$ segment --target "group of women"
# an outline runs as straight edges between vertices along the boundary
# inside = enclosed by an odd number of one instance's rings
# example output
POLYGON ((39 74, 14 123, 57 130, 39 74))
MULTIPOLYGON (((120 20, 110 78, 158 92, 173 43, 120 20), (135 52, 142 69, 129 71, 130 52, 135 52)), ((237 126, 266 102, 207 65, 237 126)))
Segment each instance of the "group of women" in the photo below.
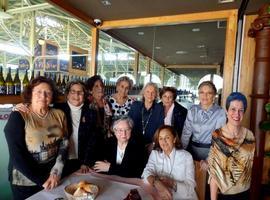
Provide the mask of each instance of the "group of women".
POLYGON ((153 186, 162 199, 198 199, 195 191, 194 164, 193 159, 199 161, 209 173, 211 200, 231 198, 246 199, 248 194, 255 143, 253 135, 249 130, 240 125, 247 106, 246 97, 240 93, 232 93, 227 99, 225 112, 220 106, 215 104, 216 89, 213 83, 209 81, 203 82, 199 87, 199 94, 200 104, 192 106, 188 111, 176 102, 176 89, 172 87, 164 87, 159 94, 156 83, 147 83, 142 91, 142 101, 135 101, 127 95, 132 85, 132 81, 127 77, 120 77, 116 84, 116 93, 108 97, 104 97, 104 85, 100 76, 96 75, 87 80, 86 84, 79 81, 71 81, 66 88, 66 103, 55 103, 57 93, 53 81, 41 76, 32 80, 23 94, 24 103, 16 105, 8 121, 4 130, 9 149, 10 158, 9 167, 9 177, 14 199, 24 199, 42 189, 52 189, 59 184, 62 177, 79 170, 83 173, 94 171, 128 177, 142 178, 147 183, 153 186), (157 103, 158 93, 162 102, 157 103))

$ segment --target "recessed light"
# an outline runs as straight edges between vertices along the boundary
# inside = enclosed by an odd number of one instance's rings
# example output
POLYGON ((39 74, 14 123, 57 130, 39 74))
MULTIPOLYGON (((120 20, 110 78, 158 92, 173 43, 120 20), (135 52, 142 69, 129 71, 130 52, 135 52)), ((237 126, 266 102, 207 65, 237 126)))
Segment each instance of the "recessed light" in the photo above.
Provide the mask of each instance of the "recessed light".
POLYGON ((160 46, 156 46, 155 49, 160 50, 162 48, 160 46))
POLYGON ((187 51, 184 51, 180 50, 175 52, 177 53, 175 54, 181 54, 179 55, 187 54, 187 51))
POLYGON ((233 0, 218 0, 218 3, 222 4, 225 3, 230 3, 235 1, 233 0))
POLYGON ((101 3, 105 6, 110 6, 111 4, 112 3, 108 0, 102 0, 101 3))
POLYGON ((142 36, 143 34, 144 36, 144 32, 138 32, 138 35, 142 36))
POLYGON ((206 58, 208 56, 204 55, 201 55, 198 57, 202 58, 206 58))
POLYGON ((205 48, 205 45, 201 44, 203 45, 197 45, 197 48, 205 48))
POLYGON ((200 28, 193 28, 192 31, 195 32, 199 32, 200 30, 200 28))

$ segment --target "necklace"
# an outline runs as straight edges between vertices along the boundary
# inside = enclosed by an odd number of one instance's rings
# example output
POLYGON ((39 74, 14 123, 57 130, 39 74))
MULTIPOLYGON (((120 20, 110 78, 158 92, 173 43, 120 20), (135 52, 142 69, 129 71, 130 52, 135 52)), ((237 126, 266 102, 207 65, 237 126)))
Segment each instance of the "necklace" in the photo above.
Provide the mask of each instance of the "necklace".
POLYGON ((46 118, 48 115, 49 111, 48 111, 43 115, 41 115, 37 113, 32 110, 32 111, 38 118, 42 119, 46 119, 46 118))
POLYGON ((151 116, 152 114, 152 108, 150 109, 150 113, 147 118, 148 119, 144 119, 144 107, 143 107, 141 112, 142 114, 142 126, 143 136, 145 133, 145 131, 148 124, 151 116))
POLYGON ((228 132, 229 135, 232 136, 232 139, 238 139, 240 137, 241 131, 241 127, 235 131, 232 131, 227 124, 226 125, 228 132))

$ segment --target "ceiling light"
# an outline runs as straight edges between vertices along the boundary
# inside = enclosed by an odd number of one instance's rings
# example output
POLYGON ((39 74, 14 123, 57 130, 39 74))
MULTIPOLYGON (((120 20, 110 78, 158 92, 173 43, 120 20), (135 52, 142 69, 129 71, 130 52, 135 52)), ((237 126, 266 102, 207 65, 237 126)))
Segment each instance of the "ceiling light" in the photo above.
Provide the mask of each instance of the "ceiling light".
POLYGON ((160 46, 156 46, 155 49, 160 50, 162 48, 160 46))
POLYGON ((144 36, 144 32, 138 32, 138 35, 142 36, 143 34, 144 36))
POLYGON ((200 28, 193 28, 192 31, 195 32, 199 32, 200 30, 200 28))
POLYGON ((101 3, 105 6, 110 6, 111 4, 111 2, 107 0, 102 0, 101 3))
POLYGON ((222 4, 225 3, 230 3, 235 1, 233 0, 218 0, 218 3, 222 4))
POLYGON ((175 52, 177 53, 175 54, 184 55, 182 54, 187 54, 187 51, 184 51, 180 50, 175 52))
POLYGON ((204 55, 201 55, 198 57, 202 58, 206 58, 208 56, 204 55))
POLYGON ((201 44, 203 45, 197 45, 197 48, 205 48, 205 45, 201 44))

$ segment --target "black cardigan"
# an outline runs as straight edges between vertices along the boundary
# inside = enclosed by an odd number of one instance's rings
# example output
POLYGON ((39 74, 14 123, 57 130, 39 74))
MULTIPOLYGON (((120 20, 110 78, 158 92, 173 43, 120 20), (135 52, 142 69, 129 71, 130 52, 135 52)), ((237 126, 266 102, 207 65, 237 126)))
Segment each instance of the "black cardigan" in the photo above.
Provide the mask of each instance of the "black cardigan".
MULTIPOLYGON (((94 165, 94 164, 96 160, 96 112, 93 110, 89 108, 88 104, 83 104, 82 109, 79 127, 78 134, 78 157, 81 165, 84 164, 90 166, 94 165)), ((61 103, 53 105, 55 108, 59 108, 60 109, 65 113, 67 120, 68 133, 69 137, 70 137, 73 131, 71 115, 71 110, 68 104, 69 103, 61 103)))
POLYGON ((111 163, 108 173, 109 174, 114 175, 118 175, 124 177, 135 177, 140 178, 146 163, 146 156, 145 149, 143 144, 144 143, 134 139, 135 138, 130 138, 130 139, 126 148, 122 162, 120 165, 116 163, 117 151, 117 140, 114 136, 108 140, 106 145, 105 148, 105 155, 104 160, 106 160, 111 163))

